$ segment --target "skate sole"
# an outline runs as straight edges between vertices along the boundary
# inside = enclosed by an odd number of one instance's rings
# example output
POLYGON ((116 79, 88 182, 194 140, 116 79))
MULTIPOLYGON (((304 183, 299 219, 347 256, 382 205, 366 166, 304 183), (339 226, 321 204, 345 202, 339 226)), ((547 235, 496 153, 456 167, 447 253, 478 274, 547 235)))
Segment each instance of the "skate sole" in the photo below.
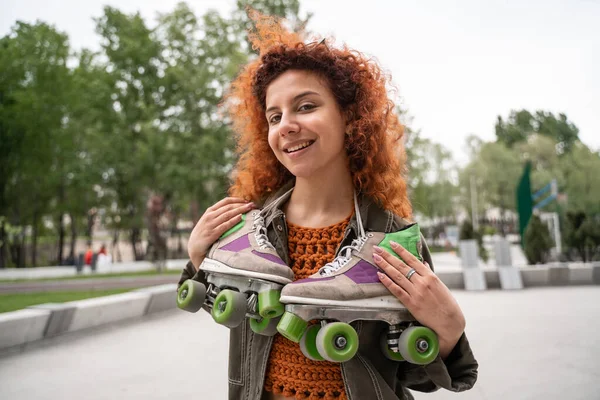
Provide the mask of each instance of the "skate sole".
POLYGON ((406 307, 398 301, 398 299, 392 295, 368 299, 352 300, 335 300, 290 296, 286 296, 282 295, 280 301, 285 304, 302 305, 347 307, 347 308, 377 310, 405 311, 406 307))
POLYGON ((238 276, 240 277, 252 279, 257 279, 265 281, 275 282, 283 285, 293 282, 290 279, 280 276, 233 268, 221 262, 211 259, 206 259, 201 263, 200 269, 206 272, 224 275, 238 276))
POLYGON ((337 321, 347 323, 361 320, 374 321, 383 321, 390 325, 394 325, 403 323, 416 321, 407 309, 395 310, 370 309, 351 307, 321 306, 301 304, 287 304, 285 307, 286 313, 292 314, 296 317, 306 322, 313 320, 326 321, 337 321))

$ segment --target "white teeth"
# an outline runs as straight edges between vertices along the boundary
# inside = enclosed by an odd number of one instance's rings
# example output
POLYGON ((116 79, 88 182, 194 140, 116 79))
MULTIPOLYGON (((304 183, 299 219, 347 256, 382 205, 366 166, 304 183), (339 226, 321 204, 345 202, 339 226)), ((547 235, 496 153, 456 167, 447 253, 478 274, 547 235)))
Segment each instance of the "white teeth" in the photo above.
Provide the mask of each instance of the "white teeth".
POLYGON ((294 152, 309 146, 311 143, 310 141, 293 147, 286 150, 289 153, 294 152))

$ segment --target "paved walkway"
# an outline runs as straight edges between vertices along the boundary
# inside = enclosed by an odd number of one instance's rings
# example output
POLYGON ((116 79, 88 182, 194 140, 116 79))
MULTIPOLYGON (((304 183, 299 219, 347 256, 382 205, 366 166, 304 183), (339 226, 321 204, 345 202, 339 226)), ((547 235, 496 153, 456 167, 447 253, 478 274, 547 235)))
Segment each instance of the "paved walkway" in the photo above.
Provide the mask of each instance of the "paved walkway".
MULTIPOLYGON (((133 323, 102 328, 95 331, 71 334, 46 341, 21 353, 0 356, 0 398, 4 400, 85 398, 90 400, 109 399, 137 399, 194 398, 212 400, 227 399, 228 330, 214 323, 206 312, 191 314, 175 310, 133 323)), ((455 294, 467 317, 467 332, 480 366, 478 383, 473 390, 459 394, 442 391, 432 394, 415 393, 416 400, 503 400, 507 399, 584 400, 597 399, 600 392, 600 372, 598 361, 600 357, 600 286, 532 289, 517 292, 489 291, 478 293, 459 291, 455 294)))
POLYGON ((99 290, 118 289, 139 288, 178 282, 179 276, 174 274, 162 274, 164 275, 131 277, 105 278, 93 278, 52 281, 36 281, 12 283, 0 283, 0 294, 15 293, 27 293, 55 291, 76 291, 99 290))

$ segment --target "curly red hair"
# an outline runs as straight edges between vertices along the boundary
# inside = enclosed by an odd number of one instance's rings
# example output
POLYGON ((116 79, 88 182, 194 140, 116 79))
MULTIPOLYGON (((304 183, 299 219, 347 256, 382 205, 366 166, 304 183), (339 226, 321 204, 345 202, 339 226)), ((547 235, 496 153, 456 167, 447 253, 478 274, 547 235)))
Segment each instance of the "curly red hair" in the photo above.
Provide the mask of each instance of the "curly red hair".
POLYGON ((259 51, 259 58, 248 64, 233 82, 227 96, 228 110, 233 122, 234 130, 238 134, 237 147, 239 159, 235 168, 234 182, 230 190, 230 194, 260 203, 270 193, 278 189, 294 176, 279 162, 268 144, 268 126, 265 116, 265 96, 269 84, 286 70, 309 70, 324 78, 338 102, 341 109, 349 118, 348 126, 350 134, 346 136, 346 148, 349 159, 349 166, 355 189, 360 193, 371 197, 383 207, 403 217, 411 216, 411 207, 404 178, 405 166, 405 155, 402 139, 404 130, 395 111, 393 102, 388 98, 386 87, 388 80, 377 64, 362 54, 344 47, 340 49, 329 46, 325 40, 305 45, 299 34, 287 31, 279 19, 251 12, 256 29, 248 35, 254 49, 259 51))

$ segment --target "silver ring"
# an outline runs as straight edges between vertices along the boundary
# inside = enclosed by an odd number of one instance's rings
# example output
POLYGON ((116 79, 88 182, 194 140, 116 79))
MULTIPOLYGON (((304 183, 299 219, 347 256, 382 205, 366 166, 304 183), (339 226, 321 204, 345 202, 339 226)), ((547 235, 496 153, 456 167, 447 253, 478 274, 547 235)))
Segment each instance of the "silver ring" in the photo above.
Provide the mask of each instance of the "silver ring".
POLYGON ((412 267, 406 275, 407 280, 411 281, 410 280, 411 278, 416 272, 417 271, 413 268, 412 267))

